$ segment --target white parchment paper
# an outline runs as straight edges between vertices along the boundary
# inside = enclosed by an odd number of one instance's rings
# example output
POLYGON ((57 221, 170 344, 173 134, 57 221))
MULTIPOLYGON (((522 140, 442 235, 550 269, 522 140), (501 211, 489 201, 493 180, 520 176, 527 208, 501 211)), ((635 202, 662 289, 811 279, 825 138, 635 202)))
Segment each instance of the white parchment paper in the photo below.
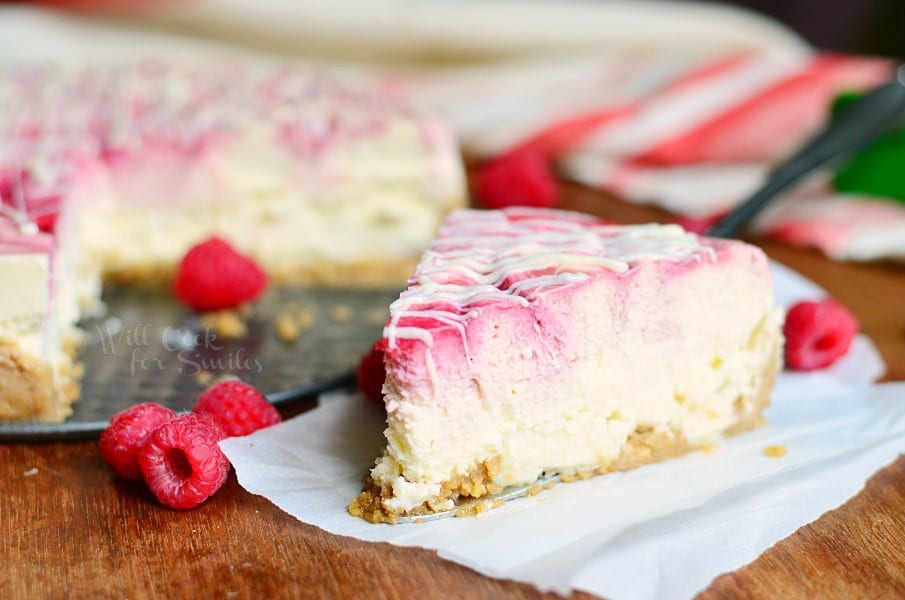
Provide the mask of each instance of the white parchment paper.
MULTIPOLYGON (((243 438, 226 439, 220 444, 235 467, 240 484, 252 493, 263 495, 294 517, 334 533, 366 540, 436 549, 439 555, 492 577, 509 578, 565 593, 574 588, 612 598, 683 598, 703 589, 714 577, 750 562, 771 545, 855 495, 874 472, 893 461, 905 448, 905 383, 871 384, 882 372, 883 364, 869 340, 860 336, 847 357, 825 372, 808 374, 784 373, 779 380, 765 427, 724 441, 717 453, 696 452, 684 458, 556 487, 535 497, 517 500, 477 517, 456 518, 411 525, 374 525, 348 515, 346 505, 360 490, 363 477, 384 444, 384 415, 357 394, 338 393, 322 397, 319 407, 285 423, 243 438), (781 458, 765 457, 764 447, 785 444, 789 453, 781 458)), ((774 266, 778 299, 783 303, 822 295, 820 289, 787 269, 774 266)))
POLYGON ((685 458, 573 484, 561 485, 536 497, 520 500, 475 518, 451 519, 416 525, 371 525, 346 514, 345 505, 360 491, 362 476, 382 446, 382 417, 358 396, 327 397, 322 407, 264 433, 225 441, 222 445, 236 468, 240 483, 251 492, 265 496, 293 516, 331 532, 367 540, 437 549, 440 555, 489 576, 510 578, 563 592, 576 588, 613 598, 650 598, 689 597, 718 575, 750 562, 769 546, 853 496, 872 473, 892 461, 905 445, 905 384, 890 384, 859 390, 847 388, 826 395, 784 393, 770 413, 771 425, 727 441, 715 455, 698 453, 685 458), (786 444, 790 454, 778 460, 762 456, 765 445, 786 444))

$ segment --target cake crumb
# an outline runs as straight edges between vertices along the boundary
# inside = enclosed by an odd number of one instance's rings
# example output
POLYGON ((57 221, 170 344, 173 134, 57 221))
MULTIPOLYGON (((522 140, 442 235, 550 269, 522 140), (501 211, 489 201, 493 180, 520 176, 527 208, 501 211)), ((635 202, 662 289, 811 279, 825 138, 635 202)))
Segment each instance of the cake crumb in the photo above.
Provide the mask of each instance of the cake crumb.
POLYGON ((549 490, 553 488, 556 484, 556 480, 551 480, 546 482, 543 486, 544 490, 549 490))
POLYGON ((201 319, 203 325, 211 329, 217 334, 226 339, 236 339, 244 337, 247 332, 247 327, 237 310, 227 309, 204 314, 201 319))
POLYGON ((486 479, 493 480, 500 474, 502 466, 502 456, 497 456, 489 460, 485 460, 482 465, 486 479))
POLYGON ((330 307, 329 314, 332 321, 339 323, 348 323, 352 318, 352 310, 348 306, 341 304, 337 304, 330 307))
POLYGON ((491 495, 501 493, 504 489, 502 485, 498 484, 490 483, 485 484, 486 493, 491 495))
POLYGON ((498 508, 502 506, 506 502, 501 498, 497 498, 493 500, 492 504, 492 508, 498 508))
POLYGON ((560 475, 560 481, 564 483, 571 483, 576 481, 580 478, 574 473, 564 473, 560 475))
POLYGON ((720 447, 718 444, 708 442, 700 445, 698 449, 702 452, 708 454, 712 454, 718 451, 720 447))
POLYGON ((763 450, 763 455, 771 458, 780 458, 786 455, 788 451, 786 445, 782 444, 778 445, 774 445, 768 446, 763 450))
POLYGON ((590 478, 594 476, 595 472, 591 470, 584 469, 576 472, 575 475, 579 480, 585 480, 590 478))
POLYGON ((194 378, 196 383, 202 386, 207 387, 212 383, 214 379, 214 375, 211 371, 201 370, 196 374, 194 378))
POLYGON ((306 306, 298 309, 296 316, 296 322, 303 331, 311 328, 315 321, 316 312, 314 308, 310 306, 306 306))
POLYGON ((538 494, 542 491, 542 487, 538 484, 535 484, 526 490, 526 496, 534 496, 538 494))
POLYGON ((424 518, 418 518, 414 520, 414 524, 418 524, 418 525, 422 524, 426 522, 424 518))
POLYGON ((459 518, 468 517, 475 517, 497 506, 489 502, 482 502, 474 501, 476 502, 471 502, 460 507, 453 513, 455 517, 459 518))
POLYGON ((287 343, 293 342, 297 340, 301 332, 294 315, 291 311, 285 310, 280 312, 275 321, 276 333, 280 340, 287 343))

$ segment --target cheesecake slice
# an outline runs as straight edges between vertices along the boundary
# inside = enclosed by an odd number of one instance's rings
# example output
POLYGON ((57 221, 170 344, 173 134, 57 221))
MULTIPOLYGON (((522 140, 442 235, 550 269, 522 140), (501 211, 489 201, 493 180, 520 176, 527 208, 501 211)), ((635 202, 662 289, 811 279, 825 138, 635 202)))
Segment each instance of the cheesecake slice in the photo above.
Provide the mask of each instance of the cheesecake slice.
POLYGON ((80 316, 99 306, 101 282, 166 283, 189 247, 216 234, 258 261, 275 283, 401 288, 448 212, 466 203, 464 172, 453 136, 442 123, 364 81, 339 79, 308 68, 260 61, 181 64, 155 62, 79 68, 37 67, 0 69, 0 282, 0 419, 59 421, 70 412, 69 404, 77 395, 77 369, 72 361, 80 316))
POLYGON ((59 259, 52 236, 35 231, 27 224, 11 218, 0 211, 0 275, 4 284, 0 294, 0 420, 31 418, 43 421, 59 421, 69 414, 69 407, 79 394, 78 380, 80 369, 73 356, 81 336, 74 325, 78 314, 73 308, 74 298, 58 292, 72 284, 66 276, 58 273, 59 259))
POLYGON ((351 514, 376 522, 453 509, 468 501, 552 474, 574 477, 626 469, 676 456, 759 424, 781 362, 781 311, 774 306, 768 262, 761 250, 741 242, 699 237, 673 225, 615 226, 578 213, 521 208, 498 211, 461 210, 450 215, 410 280, 407 290, 392 305, 382 341, 387 375, 383 390, 387 412, 386 449, 373 468, 363 493, 349 505, 351 514))

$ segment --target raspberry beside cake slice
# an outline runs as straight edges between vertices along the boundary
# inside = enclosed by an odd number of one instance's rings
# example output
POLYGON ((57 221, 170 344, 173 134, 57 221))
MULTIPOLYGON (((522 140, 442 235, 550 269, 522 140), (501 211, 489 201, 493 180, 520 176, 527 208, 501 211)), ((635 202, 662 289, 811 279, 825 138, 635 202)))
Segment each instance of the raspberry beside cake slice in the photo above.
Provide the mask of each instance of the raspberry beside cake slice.
POLYGON ((381 344, 385 351, 387 376, 383 389, 388 418, 386 451, 373 468, 365 491, 349 506, 352 514, 374 521, 394 521, 402 515, 420 515, 454 508, 462 501, 495 493, 508 486, 533 482, 542 475, 604 473, 678 456, 717 438, 758 425, 781 363, 781 312, 774 307, 768 262, 761 250, 741 242, 701 238, 674 225, 612 226, 585 215, 551 210, 509 209, 501 211, 458 210, 449 217, 399 299, 392 304, 381 344))

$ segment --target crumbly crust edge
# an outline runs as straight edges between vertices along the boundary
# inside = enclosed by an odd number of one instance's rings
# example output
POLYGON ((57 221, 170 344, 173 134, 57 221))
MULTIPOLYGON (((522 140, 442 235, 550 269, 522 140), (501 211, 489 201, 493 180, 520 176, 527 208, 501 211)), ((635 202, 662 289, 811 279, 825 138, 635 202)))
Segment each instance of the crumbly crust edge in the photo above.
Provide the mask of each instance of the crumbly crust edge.
POLYGON ((73 360, 81 343, 80 336, 74 334, 64 344, 63 353, 54 370, 53 365, 25 351, 13 340, 0 340, 0 421, 33 421, 53 423, 60 422, 72 413, 72 404, 78 400, 80 395, 79 381, 84 371, 83 365, 73 360))

